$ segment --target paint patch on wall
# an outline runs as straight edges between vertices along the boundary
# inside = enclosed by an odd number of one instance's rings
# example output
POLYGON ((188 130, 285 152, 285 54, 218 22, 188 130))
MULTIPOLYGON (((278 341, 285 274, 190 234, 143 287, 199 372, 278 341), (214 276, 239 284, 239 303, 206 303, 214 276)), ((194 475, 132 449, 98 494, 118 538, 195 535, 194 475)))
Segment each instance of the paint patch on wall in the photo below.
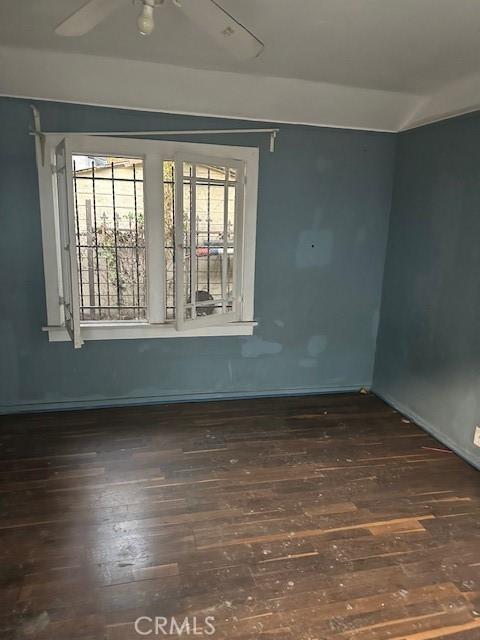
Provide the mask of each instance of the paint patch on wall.
POLYGON ((328 341, 327 336, 323 335, 313 335, 309 340, 307 346, 307 351, 310 357, 315 357, 321 354, 326 348, 328 341))
POLYGON ((263 355, 272 355, 280 353, 284 347, 279 343, 266 341, 256 335, 251 338, 248 338, 242 345, 241 351, 242 357, 253 358, 263 355))
POLYGON ((309 229, 301 232, 297 246, 296 253, 296 267, 301 268, 320 267, 328 265, 332 261, 333 249, 333 232, 326 230, 321 230, 309 229))
POLYGON ((315 367, 317 363, 317 359, 315 358, 303 358, 299 360, 299 365, 302 367, 307 368, 311 368, 315 367))
POLYGON ((328 338, 324 335, 315 335, 310 337, 307 344, 307 349, 308 357, 303 358, 299 360, 299 365, 304 368, 314 368, 318 363, 318 357, 321 353, 325 351, 328 343, 328 338))

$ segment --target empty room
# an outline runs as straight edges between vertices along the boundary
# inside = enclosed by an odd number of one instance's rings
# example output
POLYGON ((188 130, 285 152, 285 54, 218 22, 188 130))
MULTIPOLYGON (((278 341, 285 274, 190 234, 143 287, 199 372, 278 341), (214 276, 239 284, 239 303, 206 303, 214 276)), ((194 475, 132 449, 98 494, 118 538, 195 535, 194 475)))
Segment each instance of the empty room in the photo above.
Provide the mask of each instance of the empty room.
POLYGON ((0 640, 129 640, 196 637, 218 640, 480 640, 480 0, 3 0, 0 5, 0 640))

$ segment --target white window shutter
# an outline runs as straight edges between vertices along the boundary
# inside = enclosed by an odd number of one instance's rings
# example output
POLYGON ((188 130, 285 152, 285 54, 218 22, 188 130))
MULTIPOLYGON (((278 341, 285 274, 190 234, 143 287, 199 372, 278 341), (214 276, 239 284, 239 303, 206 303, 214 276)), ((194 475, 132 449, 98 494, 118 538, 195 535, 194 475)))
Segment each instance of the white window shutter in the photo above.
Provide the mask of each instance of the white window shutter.
POLYGON ((72 158, 67 139, 63 139, 57 146, 55 150, 55 167, 60 237, 60 244, 64 316, 65 326, 75 348, 80 348, 83 344, 80 326, 80 308, 75 231, 75 218, 73 200, 73 189, 72 158))
POLYGON ((175 205, 174 209, 175 231, 175 307, 176 326, 178 331, 186 330, 208 326, 220 326, 241 320, 242 263, 243 245, 244 163, 237 160, 206 156, 176 155, 175 160, 175 205), (197 269, 198 256, 201 250, 210 254, 213 248, 203 246, 199 239, 200 233, 204 236, 205 232, 198 232, 198 225, 202 212, 203 192, 208 186, 222 192, 223 203, 220 204, 223 232, 222 246, 217 245, 214 249, 220 262, 220 290, 213 295, 209 292, 210 299, 200 299, 197 269), (219 169, 224 178, 210 180, 205 176, 208 167, 219 169), (232 226, 229 216, 234 220, 233 229, 233 245, 228 239, 229 230, 232 226), (229 254, 232 258, 231 275, 228 275, 229 254))

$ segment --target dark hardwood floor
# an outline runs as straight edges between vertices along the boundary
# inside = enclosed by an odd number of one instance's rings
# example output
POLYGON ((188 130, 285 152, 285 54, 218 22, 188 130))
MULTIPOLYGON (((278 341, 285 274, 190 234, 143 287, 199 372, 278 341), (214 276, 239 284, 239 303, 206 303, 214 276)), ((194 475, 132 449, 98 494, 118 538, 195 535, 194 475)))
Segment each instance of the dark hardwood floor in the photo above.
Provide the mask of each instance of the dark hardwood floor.
POLYGON ((219 402, 1 417, 0 638, 55 640, 133 640, 162 637, 189 618, 189 636, 244 640, 480 640, 480 474, 445 447, 372 395, 343 395, 219 402))

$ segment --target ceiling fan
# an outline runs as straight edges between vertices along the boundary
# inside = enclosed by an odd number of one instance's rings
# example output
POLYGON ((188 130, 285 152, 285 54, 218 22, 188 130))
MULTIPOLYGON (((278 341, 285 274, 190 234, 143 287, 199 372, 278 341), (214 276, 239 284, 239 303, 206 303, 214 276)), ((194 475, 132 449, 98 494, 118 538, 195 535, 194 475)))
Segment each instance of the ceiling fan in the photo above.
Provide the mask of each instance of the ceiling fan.
MULTIPOLYGON (((172 0, 173 5, 181 11, 196 24, 207 32, 211 37, 231 51, 232 54, 241 59, 247 59, 257 57, 262 52, 264 45, 259 39, 237 20, 221 7, 216 0, 172 0)), ((61 36, 81 36, 87 33, 129 1, 127 0, 89 0, 76 11, 64 20, 56 27, 55 32, 61 36)), ((154 10, 167 0, 141 0, 142 8, 137 21, 137 26, 140 34, 147 36, 154 31, 154 10)))

